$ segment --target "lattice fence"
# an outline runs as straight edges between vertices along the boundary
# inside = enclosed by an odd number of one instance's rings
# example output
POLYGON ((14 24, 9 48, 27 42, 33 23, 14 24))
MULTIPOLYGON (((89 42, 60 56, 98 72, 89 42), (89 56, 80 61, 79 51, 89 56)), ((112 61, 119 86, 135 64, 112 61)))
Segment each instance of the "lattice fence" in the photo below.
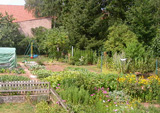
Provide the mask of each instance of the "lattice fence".
POLYGON ((15 92, 23 94, 27 94, 25 93, 30 92, 32 94, 41 94, 45 93, 44 94, 48 93, 49 95, 49 82, 45 82, 29 81, 14 81, 10 82, 0 82, 0 93, 11 93, 15 92))

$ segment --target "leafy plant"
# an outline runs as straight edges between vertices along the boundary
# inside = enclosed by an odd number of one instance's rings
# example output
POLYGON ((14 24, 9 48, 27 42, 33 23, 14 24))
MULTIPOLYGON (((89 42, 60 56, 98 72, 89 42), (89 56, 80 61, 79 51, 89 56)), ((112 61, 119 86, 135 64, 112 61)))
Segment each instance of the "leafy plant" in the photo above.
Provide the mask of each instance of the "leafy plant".
POLYGON ((23 68, 17 68, 7 69, 1 68, 0 71, 0 73, 13 73, 20 74, 24 74, 25 72, 23 68))
POLYGON ((29 70, 33 71, 36 70, 45 69, 45 66, 41 65, 31 65, 29 68, 29 70))
POLYGON ((37 75, 39 79, 45 78, 52 75, 53 72, 48 70, 42 69, 38 69, 40 70, 36 70, 32 71, 32 74, 37 75))
POLYGON ((96 64, 97 62, 97 56, 96 52, 95 52, 91 50, 86 50, 74 49, 74 53, 73 51, 74 55, 71 57, 71 61, 69 63, 73 65, 83 65, 92 64, 96 64))
POLYGON ((0 82, 14 81, 26 81, 31 80, 29 78, 21 76, 13 75, 1 75, 0 78, 0 82))

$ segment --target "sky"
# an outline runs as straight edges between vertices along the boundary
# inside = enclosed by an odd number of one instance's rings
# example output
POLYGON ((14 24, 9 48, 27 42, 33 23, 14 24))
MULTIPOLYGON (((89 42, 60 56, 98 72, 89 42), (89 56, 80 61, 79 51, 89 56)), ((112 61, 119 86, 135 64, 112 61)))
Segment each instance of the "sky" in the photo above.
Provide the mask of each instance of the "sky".
POLYGON ((24 5, 25 4, 25 0, 0 0, 0 5, 24 5))

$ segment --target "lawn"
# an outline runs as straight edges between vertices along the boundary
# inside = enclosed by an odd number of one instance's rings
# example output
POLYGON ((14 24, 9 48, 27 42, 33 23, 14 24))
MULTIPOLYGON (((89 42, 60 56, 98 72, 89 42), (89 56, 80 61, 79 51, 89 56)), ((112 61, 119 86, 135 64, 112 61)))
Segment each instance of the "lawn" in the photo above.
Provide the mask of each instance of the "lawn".
POLYGON ((28 103, 8 103, 6 104, 1 104, 0 107, 0 113, 34 113, 34 106, 28 103))

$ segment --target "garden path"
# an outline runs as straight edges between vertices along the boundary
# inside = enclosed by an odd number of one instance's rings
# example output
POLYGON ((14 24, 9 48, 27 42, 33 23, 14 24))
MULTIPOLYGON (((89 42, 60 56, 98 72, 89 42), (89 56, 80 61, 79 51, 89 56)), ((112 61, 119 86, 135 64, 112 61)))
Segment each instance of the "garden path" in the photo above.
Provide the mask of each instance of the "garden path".
POLYGON ((33 76, 26 66, 25 67, 24 63, 20 62, 18 62, 22 68, 23 68, 26 73, 25 75, 32 80, 38 81, 38 79, 37 78, 33 78, 33 76))

